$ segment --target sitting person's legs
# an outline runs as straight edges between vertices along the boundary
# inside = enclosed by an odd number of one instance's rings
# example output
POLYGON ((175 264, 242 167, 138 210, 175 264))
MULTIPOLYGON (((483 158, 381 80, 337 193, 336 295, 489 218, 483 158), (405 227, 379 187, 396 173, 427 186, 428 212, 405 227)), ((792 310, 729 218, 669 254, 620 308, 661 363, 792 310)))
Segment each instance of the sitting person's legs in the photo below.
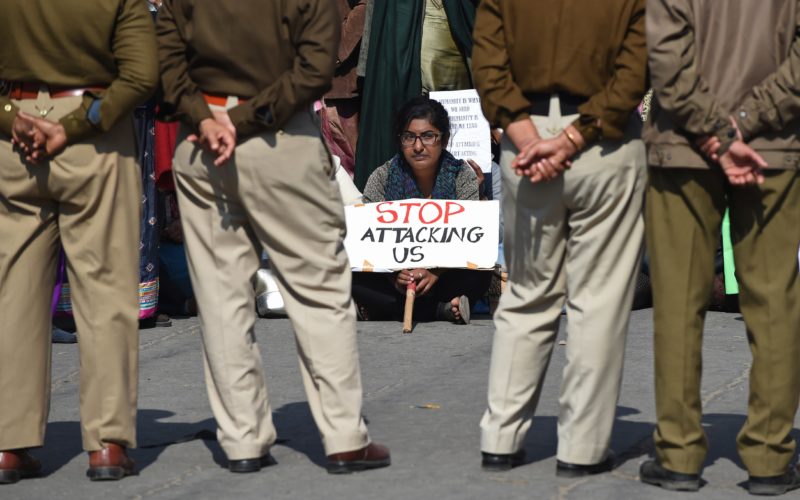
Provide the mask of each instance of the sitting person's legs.
POLYGON ((391 280, 392 275, 387 273, 353 272, 352 293, 359 309, 366 313, 366 319, 373 320, 402 320, 404 301, 404 296, 398 293, 391 280))
POLYGON ((430 321, 447 318, 437 317, 437 312, 440 308, 439 303, 449 303, 451 311, 457 321, 461 321, 461 314, 459 308, 461 296, 466 296, 469 300, 469 306, 474 305, 488 290, 492 277, 492 271, 478 271, 466 269, 448 269, 440 275, 439 279, 428 294, 417 298, 414 311, 415 317, 418 321, 430 321))

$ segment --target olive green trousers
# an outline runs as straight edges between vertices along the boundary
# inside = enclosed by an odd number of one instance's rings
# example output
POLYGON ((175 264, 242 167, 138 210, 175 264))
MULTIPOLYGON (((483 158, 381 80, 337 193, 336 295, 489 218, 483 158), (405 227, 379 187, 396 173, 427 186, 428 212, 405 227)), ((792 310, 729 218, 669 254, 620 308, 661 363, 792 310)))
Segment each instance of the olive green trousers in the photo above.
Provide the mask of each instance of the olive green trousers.
POLYGON ((658 421, 654 436, 657 457, 665 468, 680 473, 699 473, 709 445, 702 427, 701 382, 702 362, 701 349, 705 313, 711 296, 715 273, 714 258, 719 244, 721 224, 726 207, 730 208, 731 229, 741 306, 753 359, 750 375, 750 390, 747 418, 738 436, 738 452, 752 476, 771 476, 783 474, 797 447, 791 435, 800 393, 800 278, 798 274, 798 248, 800 244, 800 172, 773 170, 767 173, 765 184, 755 187, 733 188, 720 170, 670 169, 651 168, 646 204, 646 239, 650 256, 654 304, 656 408, 658 421))

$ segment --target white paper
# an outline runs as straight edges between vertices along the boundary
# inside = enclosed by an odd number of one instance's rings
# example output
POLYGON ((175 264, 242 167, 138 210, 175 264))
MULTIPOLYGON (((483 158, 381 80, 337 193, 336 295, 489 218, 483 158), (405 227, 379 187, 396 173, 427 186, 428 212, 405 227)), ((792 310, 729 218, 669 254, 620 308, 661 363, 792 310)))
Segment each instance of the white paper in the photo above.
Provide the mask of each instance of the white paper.
POLYGON ((474 160, 481 168, 484 173, 491 173, 491 137, 489 124, 483 115, 478 94, 474 88, 469 90, 431 92, 430 97, 443 105, 449 114, 451 126, 451 136, 447 149, 454 157, 464 160, 474 160))
POLYGON ((364 204, 345 207, 347 234, 344 244, 353 270, 380 271, 416 268, 451 268, 492 269, 496 263, 499 232, 499 201, 476 201, 409 199, 399 201, 364 204))

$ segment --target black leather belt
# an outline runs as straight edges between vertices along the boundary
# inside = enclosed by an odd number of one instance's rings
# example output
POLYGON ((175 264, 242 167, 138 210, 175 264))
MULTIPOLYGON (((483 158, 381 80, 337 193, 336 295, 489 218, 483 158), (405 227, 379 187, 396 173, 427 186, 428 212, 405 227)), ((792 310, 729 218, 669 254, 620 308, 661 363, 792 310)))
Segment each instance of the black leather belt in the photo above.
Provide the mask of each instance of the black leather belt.
MULTIPOLYGON (((528 111, 531 115, 545 116, 549 116, 550 112, 550 101, 553 94, 545 93, 529 93, 524 95, 532 104, 528 111)), ((579 114, 578 107, 588 100, 586 97, 562 92, 557 93, 560 103, 560 114, 564 116, 568 115, 579 114)))

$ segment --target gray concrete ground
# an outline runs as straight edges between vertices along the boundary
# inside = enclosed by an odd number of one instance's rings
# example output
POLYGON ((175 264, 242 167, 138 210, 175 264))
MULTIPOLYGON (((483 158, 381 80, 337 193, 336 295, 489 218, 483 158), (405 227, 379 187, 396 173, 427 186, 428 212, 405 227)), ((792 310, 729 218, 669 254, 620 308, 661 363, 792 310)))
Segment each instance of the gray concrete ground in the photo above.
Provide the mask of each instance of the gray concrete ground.
POLYGON ((484 473, 479 469, 478 422, 484 409, 492 328, 490 319, 479 319, 465 327, 439 323, 418 325, 412 335, 402 335, 399 323, 359 323, 359 339, 365 394, 365 410, 374 440, 391 446, 393 463, 391 468, 348 476, 329 476, 324 469, 324 454, 305 400, 290 325, 286 319, 258 320, 257 335, 264 357, 279 441, 272 451, 279 464, 255 474, 235 475, 222 468, 225 458, 213 436, 214 424, 207 402, 202 369, 198 320, 175 320, 173 327, 141 331, 139 449, 132 451, 141 473, 117 483, 90 483, 84 475, 88 459, 81 449, 78 407, 78 357, 75 345, 54 345, 52 406, 46 444, 37 454, 44 461, 45 477, 0 488, 0 498, 129 498, 410 499, 572 499, 685 498, 726 500, 747 497, 743 484, 747 476, 735 452, 735 436, 744 419, 747 396, 747 374, 750 360, 743 322, 738 314, 709 313, 706 330, 704 380, 705 426, 711 445, 704 476, 707 483, 697 495, 669 493, 637 482, 638 467, 652 449, 651 435, 654 420, 651 327, 651 310, 633 312, 624 380, 612 445, 622 464, 613 472, 585 479, 569 480, 555 478, 557 393, 564 361, 564 347, 556 347, 536 419, 525 444, 529 463, 506 473, 484 473), (434 409, 419 408, 428 404, 439 405, 434 409))

